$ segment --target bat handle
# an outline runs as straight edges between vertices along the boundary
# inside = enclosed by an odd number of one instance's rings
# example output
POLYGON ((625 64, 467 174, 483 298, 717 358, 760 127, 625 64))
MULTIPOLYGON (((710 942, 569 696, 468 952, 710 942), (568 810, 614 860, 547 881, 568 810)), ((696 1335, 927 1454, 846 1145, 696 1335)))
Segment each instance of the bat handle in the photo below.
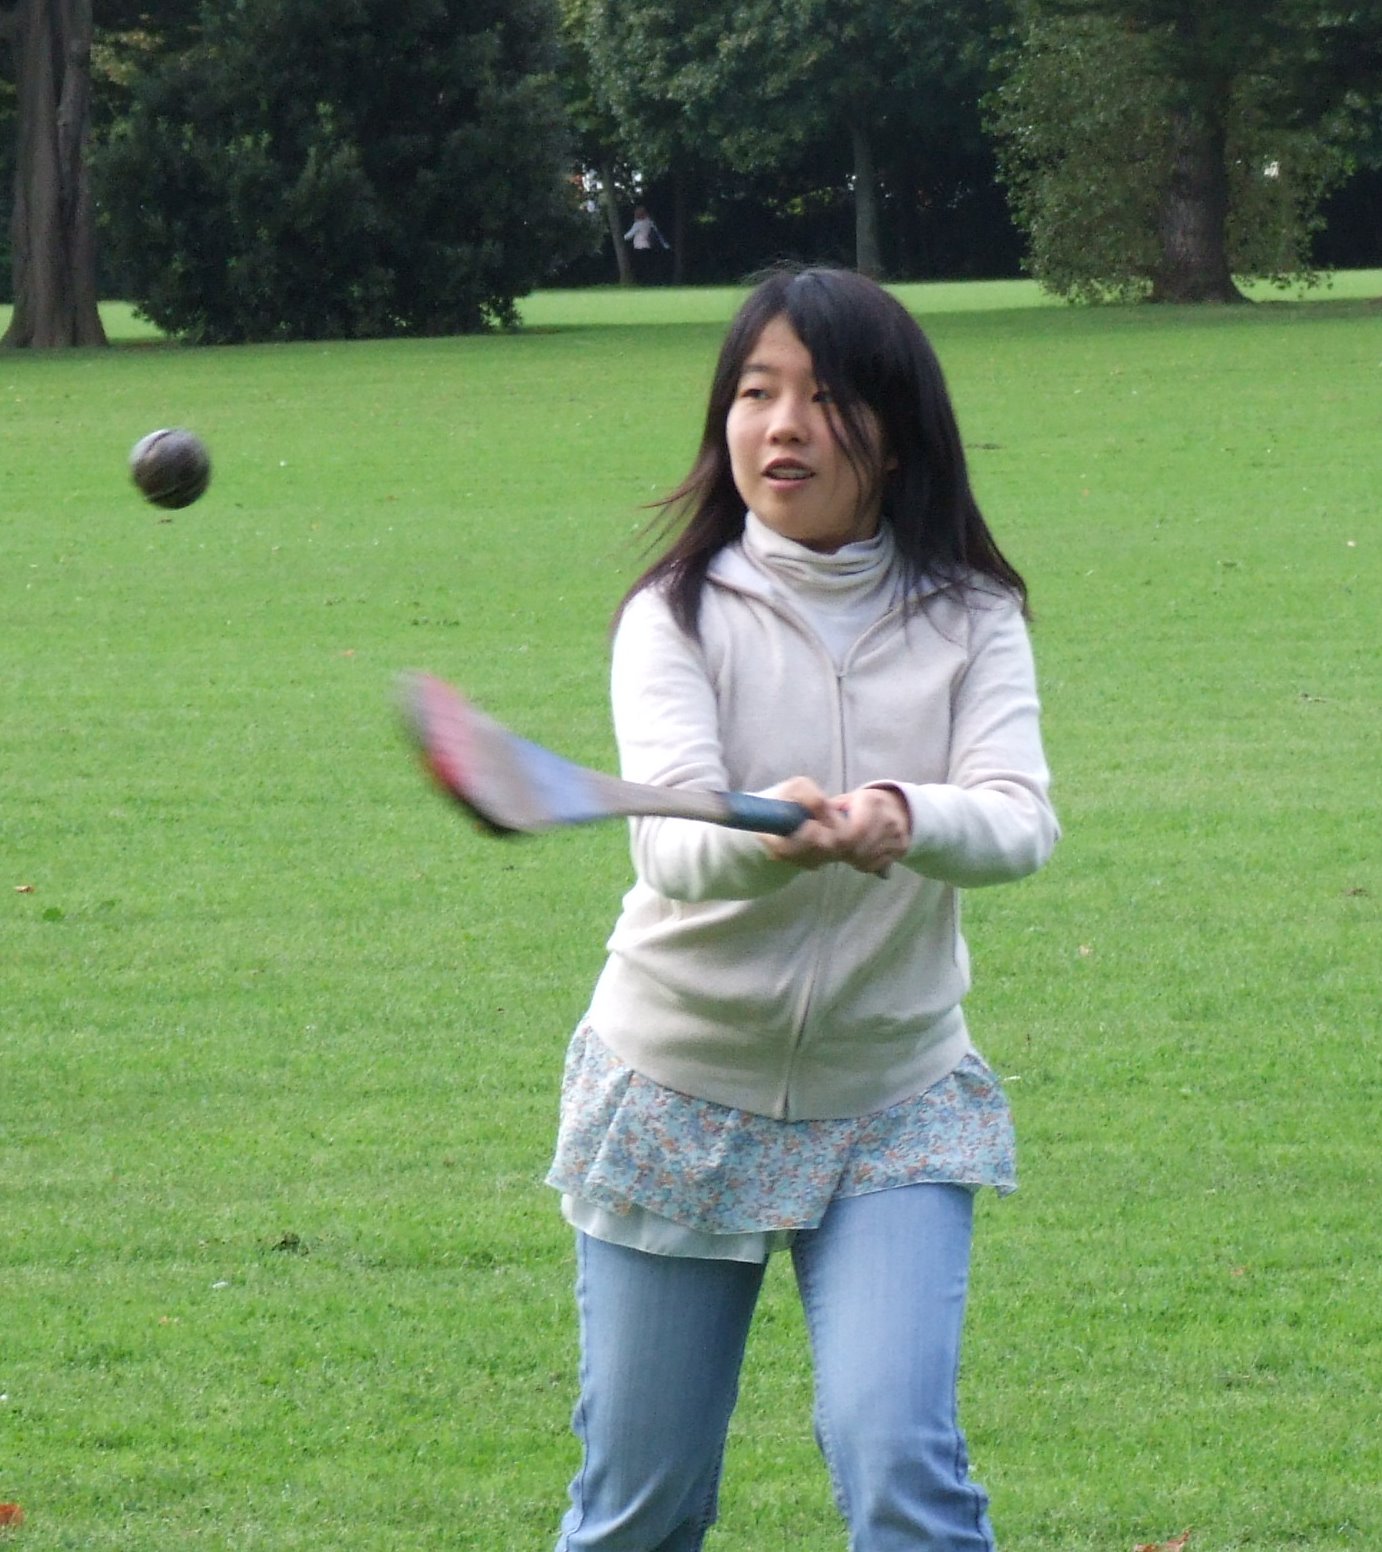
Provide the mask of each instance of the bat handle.
POLYGON ((766 798, 738 792, 721 793, 727 811, 722 823, 730 828, 783 836, 791 835, 811 817, 809 810, 797 803, 779 799, 766 798))

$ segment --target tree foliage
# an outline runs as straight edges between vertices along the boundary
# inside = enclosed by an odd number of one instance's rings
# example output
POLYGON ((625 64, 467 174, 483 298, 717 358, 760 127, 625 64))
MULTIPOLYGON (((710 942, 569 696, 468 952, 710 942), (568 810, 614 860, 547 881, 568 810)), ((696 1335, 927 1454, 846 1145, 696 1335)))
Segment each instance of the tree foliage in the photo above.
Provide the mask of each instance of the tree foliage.
POLYGON ((880 274, 883 264, 880 226, 886 149, 902 145, 938 149, 961 135, 966 124, 976 125, 985 39, 1007 7, 997 0, 753 0, 764 21, 769 53, 756 64, 777 74, 775 98, 789 118, 814 118, 817 133, 849 149, 849 173, 856 205, 856 264, 865 273, 880 274))
POLYGON ((117 126, 98 163, 109 234, 130 294, 147 316, 171 332, 202 342, 450 333, 513 322, 515 302, 587 238, 569 177, 559 94, 555 82, 557 16, 546 0, 241 0, 204 8, 201 41, 134 80, 130 111, 117 126))
POLYGON ((661 178, 671 196, 674 278, 684 280, 691 239, 690 208, 694 192, 704 192, 716 178, 730 175, 737 162, 732 140, 737 125, 716 112, 723 93, 723 78, 717 56, 720 39, 734 24, 729 0, 582 0, 582 47, 588 63, 594 98, 614 130, 641 185, 661 178))
POLYGON ((633 283, 631 262, 621 236, 623 229, 619 204, 620 192, 632 193, 635 179, 619 124, 596 85, 594 65, 589 52, 588 16, 591 0, 560 0, 563 55, 560 82, 567 121, 573 138, 573 150, 588 184, 593 172, 597 187, 588 191, 598 201, 614 252, 620 283, 633 283))
MULTIPOLYGON (((851 190, 857 212, 856 259, 861 269, 881 268, 879 215, 886 198, 888 165, 904 167, 914 195, 917 166, 934 146, 937 160, 972 127, 976 141, 985 36, 1005 9, 1004 0, 588 0, 587 29, 596 82, 633 153, 650 172, 719 162, 731 178, 756 178, 828 165, 838 186, 851 190)), ((894 203, 905 186, 893 180, 894 203)))

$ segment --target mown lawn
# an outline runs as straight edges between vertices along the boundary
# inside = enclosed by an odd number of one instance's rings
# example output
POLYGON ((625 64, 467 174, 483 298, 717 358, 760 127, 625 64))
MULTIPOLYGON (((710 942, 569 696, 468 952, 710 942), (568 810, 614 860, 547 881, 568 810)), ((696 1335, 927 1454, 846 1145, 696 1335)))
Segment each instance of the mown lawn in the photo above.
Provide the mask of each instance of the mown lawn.
MULTIPOLYGON (((165 345, 113 307, 109 352, 0 357, 0 569, 4 597, 0 1089, 0 1495, 25 1507, 16 1548, 536 1550, 550 1545, 574 1457, 566 1425, 575 1376, 568 1235, 543 1185, 565 1039, 593 979, 629 868, 619 826, 503 844, 480 839, 426 792, 395 734, 389 694, 400 667, 452 676, 504 720, 588 763, 612 759, 605 700, 607 616, 638 564, 643 510, 689 463, 717 341, 735 292, 604 292, 535 296, 522 334, 494 338, 191 350, 165 345), (167 423, 196 427, 217 460, 211 493, 179 515, 143 506, 124 469, 134 439, 167 423)), ((1194 1528, 1190 1552, 1369 1552, 1382 1545, 1376 1025, 1382 994, 1378 833, 1382 274, 1342 276, 1326 298, 1224 310, 1065 309, 1020 284, 902 288, 946 362, 985 509, 1033 589, 1048 739, 1066 838, 1046 873, 966 902, 977 975, 970 1022, 1018 1109, 1024 1189, 983 1207, 964 1386, 971 1449, 1006 1552, 1120 1552, 1194 1528)), ((759 1314, 713 1547, 729 1552, 839 1552, 844 1545, 809 1434, 809 1371, 789 1276, 778 1266, 759 1314)))

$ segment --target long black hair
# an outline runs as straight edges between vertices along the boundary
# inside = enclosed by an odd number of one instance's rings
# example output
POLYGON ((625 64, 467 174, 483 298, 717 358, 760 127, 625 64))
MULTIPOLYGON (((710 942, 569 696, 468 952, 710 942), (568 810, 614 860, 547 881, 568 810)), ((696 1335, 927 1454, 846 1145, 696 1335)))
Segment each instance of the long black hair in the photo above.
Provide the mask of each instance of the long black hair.
POLYGON ((838 414, 837 433, 845 455, 866 478, 865 490, 881 481, 883 517, 893 530, 905 592, 911 594, 925 577, 944 589, 961 591, 984 579, 1015 595, 1027 613, 1027 586, 995 542, 971 490, 962 442, 940 364, 922 329, 902 305, 878 284, 852 271, 822 267, 780 268, 769 273, 747 297, 727 330, 713 378, 699 451, 686 479, 661 502, 653 533, 667 541, 663 554, 634 582, 619 607, 649 585, 665 586, 673 614, 685 632, 697 637, 700 596, 712 556, 743 533, 746 508, 733 480, 725 426, 745 364, 767 324, 784 318, 810 353, 817 381, 828 391, 838 414), (883 468, 869 413, 881 431, 883 468))

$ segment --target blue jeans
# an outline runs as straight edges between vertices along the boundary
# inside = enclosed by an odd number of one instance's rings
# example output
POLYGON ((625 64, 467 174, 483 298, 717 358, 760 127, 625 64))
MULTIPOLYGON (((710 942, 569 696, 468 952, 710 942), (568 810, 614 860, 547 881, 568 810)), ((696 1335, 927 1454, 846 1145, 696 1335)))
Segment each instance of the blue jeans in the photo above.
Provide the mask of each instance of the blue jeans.
MULTIPOLYGON (((849 1527, 851 1552, 994 1552, 985 1492, 968 1479, 966 1450, 956 1413, 956 1381, 967 1281, 974 1198, 965 1187, 920 1184, 834 1201, 817 1229, 797 1235, 791 1254, 811 1342, 815 1377, 815 1429, 839 1507, 849 1527)), ((582 1342, 580 1394, 572 1425, 584 1452, 556 1552, 695 1552, 715 1518, 722 1458, 749 1326, 765 1272, 762 1265, 652 1255, 577 1234, 577 1290, 582 1342)))

